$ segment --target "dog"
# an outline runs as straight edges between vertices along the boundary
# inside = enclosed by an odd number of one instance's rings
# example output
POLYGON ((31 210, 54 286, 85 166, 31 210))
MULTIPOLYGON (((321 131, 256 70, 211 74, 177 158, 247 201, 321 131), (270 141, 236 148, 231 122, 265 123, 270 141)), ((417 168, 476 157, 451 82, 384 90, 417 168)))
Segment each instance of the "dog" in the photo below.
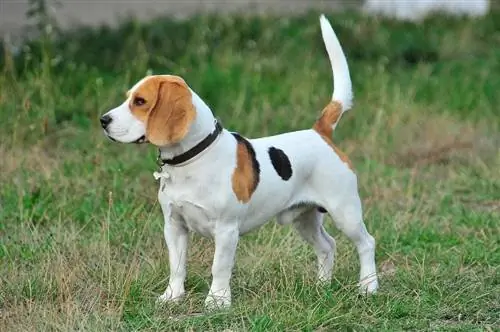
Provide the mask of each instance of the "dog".
POLYGON ((336 225, 355 245, 360 259, 360 291, 365 294, 375 293, 378 286, 375 258, 375 239, 368 233, 362 218, 362 204, 358 193, 357 178, 348 157, 333 144, 331 136, 343 113, 350 109, 352 104, 352 91, 348 65, 340 44, 327 18, 321 14, 320 21, 322 35, 331 64, 335 88, 331 99, 311 129, 254 139, 250 139, 225 129, 215 118, 210 108, 180 77, 171 75, 147 76, 135 84, 128 92, 125 102, 103 115, 100 121, 106 135, 114 141, 126 143, 150 143, 158 147, 162 171, 153 173, 160 182, 158 197, 164 217, 164 233, 169 255, 170 278, 166 291, 157 299, 161 303, 180 300, 185 293, 186 261, 188 246, 188 232, 192 231, 215 240, 215 252, 211 270, 212 282, 204 304, 208 308, 225 308, 231 305, 230 281, 239 237, 276 217, 280 225, 292 224, 304 240, 312 246, 317 256, 318 281, 330 282, 334 263, 335 241, 325 230, 323 223, 325 213, 330 214, 336 225))

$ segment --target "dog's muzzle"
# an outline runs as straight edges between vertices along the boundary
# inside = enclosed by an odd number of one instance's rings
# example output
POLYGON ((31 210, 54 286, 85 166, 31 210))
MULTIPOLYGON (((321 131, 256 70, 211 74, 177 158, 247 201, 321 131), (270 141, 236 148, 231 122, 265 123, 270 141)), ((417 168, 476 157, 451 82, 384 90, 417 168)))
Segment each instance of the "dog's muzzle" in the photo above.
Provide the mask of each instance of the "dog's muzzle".
POLYGON ((100 122, 103 129, 106 130, 106 129, 112 121, 112 119, 109 115, 105 115, 100 118, 100 122))

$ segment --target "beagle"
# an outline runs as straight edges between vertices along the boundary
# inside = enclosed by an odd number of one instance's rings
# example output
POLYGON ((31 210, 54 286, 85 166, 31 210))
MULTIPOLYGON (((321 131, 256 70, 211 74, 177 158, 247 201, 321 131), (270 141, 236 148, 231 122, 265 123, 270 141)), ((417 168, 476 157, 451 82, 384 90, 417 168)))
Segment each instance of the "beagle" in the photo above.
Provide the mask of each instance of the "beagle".
POLYGON ((185 293, 186 263, 189 230, 214 239, 215 251, 211 272, 213 280, 204 305, 209 308, 229 307, 231 303, 230 282, 239 236, 265 224, 275 216, 280 225, 292 224, 304 240, 313 247, 317 256, 318 278, 321 282, 330 282, 334 261, 335 241, 323 228, 324 213, 329 213, 337 226, 355 245, 360 259, 360 291, 366 294, 375 292, 378 285, 375 262, 375 239, 368 233, 362 218, 362 207, 357 186, 357 179, 349 159, 332 142, 331 135, 343 113, 351 108, 352 102, 351 82, 347 62, 339 42, 328 20, 321 14, 320 21, 322 34, 333 72, 335 87, 331 101, 323 110, 319 118, 310 129, 255 139, 249 139, 223 128, 207 105, 180 77, 168 75, 147 76, 134 85, 128 92, 124 103, 103 115, 100 121, 106 135, 115 142, 138 143, 148 142, 158 147, 162 171, 154 174, 160 181, 158 197, 164 217, 164 234, 169 254, 170 277, 168 286, 158 300, 164 302, 180 300, 185 293))

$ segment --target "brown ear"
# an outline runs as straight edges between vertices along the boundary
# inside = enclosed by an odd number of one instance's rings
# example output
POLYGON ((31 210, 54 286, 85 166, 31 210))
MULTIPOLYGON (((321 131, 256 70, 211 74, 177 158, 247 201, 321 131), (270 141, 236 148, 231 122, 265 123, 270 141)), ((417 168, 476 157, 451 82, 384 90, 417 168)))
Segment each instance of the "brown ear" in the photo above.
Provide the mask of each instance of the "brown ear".
POLYGON ((196 114, 195 109, 192 103, 192 95, 185 83, 172 80, 166 80, 159 83, 156 103, 149 113, 146 128, 146 138, 153 144, 157 146, 163 146, 177 143, 185 137, 196 114))

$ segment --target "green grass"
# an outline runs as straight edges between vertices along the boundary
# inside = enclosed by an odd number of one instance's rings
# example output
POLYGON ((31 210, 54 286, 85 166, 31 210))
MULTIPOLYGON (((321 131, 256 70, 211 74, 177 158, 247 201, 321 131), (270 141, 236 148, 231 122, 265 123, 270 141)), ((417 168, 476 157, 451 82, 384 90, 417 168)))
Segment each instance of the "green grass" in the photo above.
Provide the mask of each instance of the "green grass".
POLYGON ((310 127, 331 95, 331 75, 316 13, 296 18, 197 17, 181 22, 162 18, 146 24, 125 22, 117 29, 90 29, 67 32, 53 43, 32 42, 15 58, 6 51, 1 61, 0 96, 0 331, 51 330, 193 330, 274 331, 387 330, 490 331, 500 329, 500 151, 500 11, 478 20, 431 18, 421 26, 361 17, 355 13, 329 15, 348 57, 355 91, 355 105, 336 130, 334 140, 352 158, 358 174, 367 227, 377 240, 377 261, 381 276, 380 294, 367 299, 356 295, 358 263, 353 246, 327 221, 327 229, 338 239, 334 280, 326 287, 315 286, 315 254, 290 227, 280 227, 273 222, 241 239, 232 285, 234 307, 224 312, 204 313, 203 301, 209 286, 213 242, 193 235, 190 250, 186 300, 175 306, 157 308, 153 303, 168 283, 168 260, 162 232, 162 216, 156 200, 157 185, 153 178, 156 151, 153 147, 113 144, 102 135, 98 122, 100 115, 123 100, 126 89, 148 72, 180 74, 211 107, 227 128, 255 137, 310 127))

